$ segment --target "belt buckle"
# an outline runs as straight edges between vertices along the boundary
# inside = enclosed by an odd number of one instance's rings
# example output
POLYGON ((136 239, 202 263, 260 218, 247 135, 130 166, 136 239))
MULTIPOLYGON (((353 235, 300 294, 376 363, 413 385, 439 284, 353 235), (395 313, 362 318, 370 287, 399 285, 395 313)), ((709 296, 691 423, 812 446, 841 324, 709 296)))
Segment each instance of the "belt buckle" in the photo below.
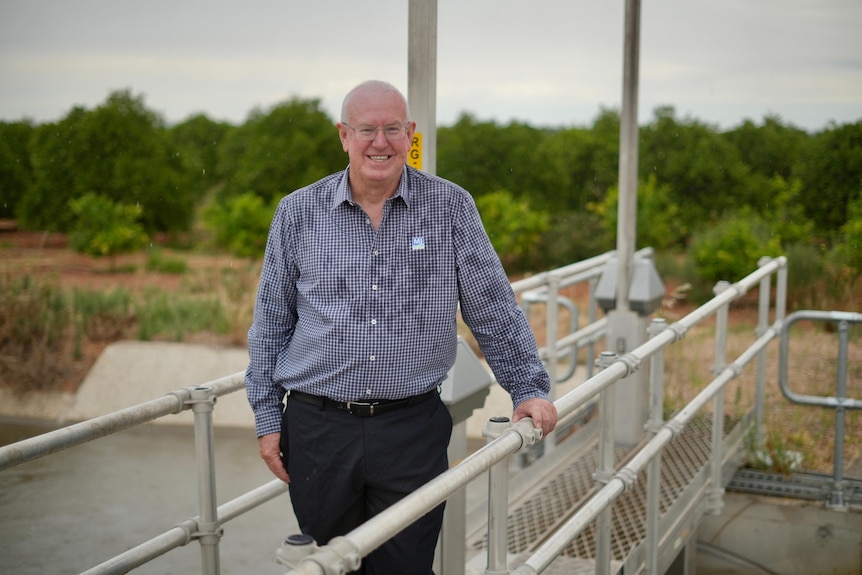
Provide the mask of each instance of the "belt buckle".
POLYGON ((366 402, 347 402, 346 405, 348 413, 362 417, 367 416, 373 416, 374 414, 376 403, 366 402), (354 408, 368 408, 368 413, 361 413, 358 411, 354 411, 354 408))

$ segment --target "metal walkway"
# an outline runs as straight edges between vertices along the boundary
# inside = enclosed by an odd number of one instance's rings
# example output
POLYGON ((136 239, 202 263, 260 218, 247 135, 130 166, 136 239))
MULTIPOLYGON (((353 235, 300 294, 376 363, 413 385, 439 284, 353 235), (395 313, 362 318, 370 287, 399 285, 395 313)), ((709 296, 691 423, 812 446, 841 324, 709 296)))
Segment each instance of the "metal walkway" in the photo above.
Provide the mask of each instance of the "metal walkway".
MULTIPOLYGON (((558 446, 557 450, 520 472, 525 475, 523 493, 513 495, 508 516, 507 543, 509 554, 516 555, 532 552, 558 529, 560 525, 594 496, 597 490, 594 474, 598 466, 598 435, 592 422, 558 446)), ((704 510, 700 502, 709 483, 708 465, 710 454, 712 426, 708 416, 694 419, 669 445, 664 452, 660 491, 660 514, 669 529, 694 534, 696 525, 704 510)), ((646 536, 646 480, 642 473, 633 488, 617 499, 613 506, 612 543, 612 564, 615 569, 643 561, 642 544, 646 536)), ((561 572, 595 573, 596 527, 594 523, 579 535, 549 569, 551 574, 557 566, 561 572)), ((724 428, 724 452, 729 454, 723 465, 724 485, 730 482, 739 466, 738 454, 741 447, 745 424, 744 420, 726 420, 724 428)), ((487 525, 479 519, 486 513, 486 505, 471 512, 474 523, 468 533, 468 546, 474 557, 480 557, 487 549, 487 525)), ((660 553, 660 563, 669 564, 679 552, 680 542, 679 537, 665 537, 660 553)), ((615 448, 615 467, 619 468, 643 446, 626 447, 615 448)))

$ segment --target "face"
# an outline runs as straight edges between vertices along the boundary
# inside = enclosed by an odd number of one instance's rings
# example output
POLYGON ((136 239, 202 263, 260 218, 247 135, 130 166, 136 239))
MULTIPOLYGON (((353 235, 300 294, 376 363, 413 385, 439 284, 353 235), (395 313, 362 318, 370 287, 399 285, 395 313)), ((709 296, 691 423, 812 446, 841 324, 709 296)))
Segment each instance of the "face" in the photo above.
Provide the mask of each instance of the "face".
POLYGON ((349 157, 351 186, 355 192, 362 193, 363 190, 390 187, 389 193, 394 193, 400 179, 415 129, 415 123, 407 121, 407 111, 403 101, 397 94, 387 90, 370 87, 359 91, 353 95, 348 106, 346 122, 350 127, 342 123, 338 123, 339 133, 343 148, 349 157), (360 141, 352 128, 370 127, 383 128, 388 126, 407 126, 406 137, 392 141, 388 140, 383 130, 378 130, 372 141, 360 141))

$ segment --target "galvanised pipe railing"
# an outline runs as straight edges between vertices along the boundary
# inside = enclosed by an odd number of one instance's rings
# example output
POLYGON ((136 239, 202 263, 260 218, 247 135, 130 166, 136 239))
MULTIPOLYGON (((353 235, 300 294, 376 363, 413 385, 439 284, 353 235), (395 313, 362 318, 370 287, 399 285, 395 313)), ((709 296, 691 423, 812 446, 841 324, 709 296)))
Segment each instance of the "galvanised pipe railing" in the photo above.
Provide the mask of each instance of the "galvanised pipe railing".
MULTIPOLYGON (((162 397, 102 416, 78 423, 9 445, 0 447, 0 471, 12 466, 31 460, 157 419, 166 415, 177 414, 186 409, 190 409, 193 391, 197 386, 193 386, 171 392, 162 397)), ((207 383, 206 386, 214 396, 226 395, 244 387, 244 372, 239 372, 207 383)))
MULTIPOLYGON (((530 432, 537 433, 522 420, 488 445, 480 449, 456 466, 349 533, 317 549, 294 566, 288 575, 327 575, 357 569, 364 557, 482 473, 512 454, 530 444, 530 432)), ((609 508, 612 502, 635 482, 638 474, 684 427, 692 417, 720 392, 727 383, 739 375, 743 366, 752 360, 766 344, 778 335, 783 315, 780 310, 776 323, 669 422, 665 424, 638 454, 622 469, 606 478, 601 467, 596 476, 605 486, 554 534, 521 566, 512 573, 525 574, 541 573, 583 529, 609 508)), ((561 423, 578 413, 579 408, 605 390, 612 394, 613 384, 636 371, 645 360, 659 353, 666 346, 683 338, 689 329, 744 295, 764 278, 786 267, 786 258, 780 257, 763 263, 760 268, 734 284, 723 285, 714 298, 662 331, 634 350, 612 361, 602 353, 604 369, 555 402, 561 423)), ((609 550, 597 564, 597 573, 610 571, 609 550)), ((506 535, 495 532, 496 523, 489 523, 488 541, 498 541, 506 535)), ((537 288, 538 277, 523 279, 522 287, 537 288)), ((786 284, 780 281, 779 290, 786 289, 786 284)), ((498 573, 496 562, 493 567, 490 572, 498 573)), ((784 302, 783 293, 775 301, 784 302)), ((719 335, 717 339, 725 338, 727 333, 719 335)), ((600 541, 600 547, 609 545, 600 541)))
POLYGON ((781 336, 779 364, 779 386, 783 394, 792 402, 797 404, 830 408, 835 410, 835 436, 833 466, 833 480, 830 498, 830 507, 846 510, 847 506, 844 496, 843 468, 844 464, 843 448, 844 444, 845 409, 862 409, 862 400, 847 398, 847 365, 849 334, 849 325, 862 323, 862 313, 805 310, 792 313, 786 320, 781 336), (788 384, 789 342, 789 329, 796 322, 801 320, 827 321, 836 324, 839 337, 839 346, 837 364, 838 368, 836 380, 836 395, 831 397, 813 396, 795 393, 788 384))

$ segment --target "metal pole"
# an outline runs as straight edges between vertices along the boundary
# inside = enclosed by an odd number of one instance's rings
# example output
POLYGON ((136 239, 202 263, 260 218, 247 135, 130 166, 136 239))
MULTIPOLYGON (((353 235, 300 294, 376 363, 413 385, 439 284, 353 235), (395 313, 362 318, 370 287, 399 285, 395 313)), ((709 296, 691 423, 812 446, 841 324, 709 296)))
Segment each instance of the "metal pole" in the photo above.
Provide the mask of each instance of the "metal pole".
POLYGON ((637 185, 638 169, 638 108, 640 20, 640 0, 626 0, 624 52, 624 70, 620 135, 618 220, 617 233, 618 279, 616 301, 616 310, 621 311, 629 311, 629 294, 633 256, 636 240, 637 185))
POLYGON ((849 325, 847 321, 838 321, 839 342, 837 384, 837 394, 838 406, 835 411, 835 432, 833 470, 834 479, 832 487, 830 507, 837 509, 845 509, 843 471, 844 458, 843 454, 845 426, 845 410, 842 404, 847 397, 847 365, 848 355, 849 325))
MULTIPOLYGON (((614 433, 615 395, 616 381, 600 391, 600 409, 599 467, 594 476, 599 491, 606 486, 614 474, 614 433)), ((597 532, 596 575, 609 575, 611 558, 612 506, 609 505, 600 512, 597 519, 597 532)), ((616 359, 616 353, 606 351, 601 353, 598 362, 600 368, 604 369, 610 366, 616 359)))
MULTIPOLYGON (((485 570, 485 575, 508 574, 507 556, 508 477, 509 473, 508 462, 510 458, 506 457, 489 469, 488 522, 488 543, 487 566, 485 570)), ((487 424, 485 434, 489 443, 495 439, 510 426, 510 420, 506 417, 493 417, 487 424)))
MULTIPOLYGON (((758 449, 762 448, 764 443, 763 430, 763 416, 765 401, 765 379, 766 355, 765 350, 758 356, 756 383, 754 434, 754 443, 758 449)), ((758 323, 755 335, 759 337, 766 333, 768 327, 770 299, 771 275, 761 278, 759 292, 758 323)), ((770 262, 772 258, 762 258, 758 263, 760 268, 770 262)))
POLYGON ((417 124, 416 132, 421 144, 421 170, 436 175, 436 78, 437 56, 437 0, 410 0, 408 20, 409 33, 408 44, 408 99, 412 118, 417 124))
MULTIPOLYGON (((722 466, 723 457, 722 452, 724 419, 724 387, 722 386, 716 393, 713 401, 712 434, 710 465, 712 487, 708 490, 707 502, 707 512, 714 515, 720 514, 723 507, 722 466)), ((729 302, 719 308, 716 313, 715 361, 713 371, 714 376, 719 376, 726 368, 727 334, 729 302)), ((730 288, 730 283, 726 281, 721 281, 714 287, 714 293, 718 295, 730 288)))
POLYGON ((198 537, 201 549, 202 571, 205 575, 220 575, 219 551, 220 527, 218 522, 213 439, 212 413, 216 398, 207 386, 192 388, 192 396, 190 400, 194 414, 194 423, 195 443, 198 478, 200 519, 198 523, 199 532, 198 537))

